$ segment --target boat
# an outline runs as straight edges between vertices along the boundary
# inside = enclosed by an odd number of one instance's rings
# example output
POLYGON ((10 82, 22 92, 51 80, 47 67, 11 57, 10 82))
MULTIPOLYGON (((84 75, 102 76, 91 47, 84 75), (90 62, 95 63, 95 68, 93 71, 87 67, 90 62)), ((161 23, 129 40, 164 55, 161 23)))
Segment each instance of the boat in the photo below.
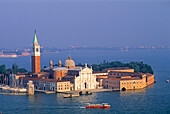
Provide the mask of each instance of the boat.
POLYGON ((9 90, 11 88, 9 86, 5 86, 1 88, 4 90, 9 90))
POLYGON ((169 83, 169 80, 167 80, 167 83, 169 83))
POLYGON ((80 91, 79 94, 82 95, 92 95, 92 92, 90 91, 80 91))
POLYGON ((24 88, 19 88, 18 91, 21 92, 26 92, 28 90, 24 88))
POLYGON ((16 88, 9 88, 10 91, 18 91, 18 89, 16 88))
POLYGON ((85 107, 88 108, 110 108, 110 104, 109 106, 108 103, 96 104, 90 104, 90 103, 85 107))
POLYGON ((66 98, 70 98, 75 97, 79 97, 79 94, 69 94, 63 97, 66 98))

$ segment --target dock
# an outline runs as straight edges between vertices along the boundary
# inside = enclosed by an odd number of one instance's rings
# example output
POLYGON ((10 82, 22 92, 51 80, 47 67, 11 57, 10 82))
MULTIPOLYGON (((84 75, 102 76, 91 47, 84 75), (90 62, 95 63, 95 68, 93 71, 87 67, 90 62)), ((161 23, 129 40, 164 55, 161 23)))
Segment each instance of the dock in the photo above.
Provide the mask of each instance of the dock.
POLYGON ((28 95, 28 93, 0 93, 0 95, 28 95))
POLYGON ((118 89, 87 89, 85 90, 80 90, 70 91, 60 92, 56 92, 58 93, 71 94, 75 94, 80 92, 81 91, 89 91, 93 93, 98 92, 106 92, 117 91, 121 91, 118 89))
POLYGON ((39 92, 47 94, 51 94, 56 93, 56 91, 52 91, 42 90, 38 90, 36 89, 33 91, 38 92, 39 92))

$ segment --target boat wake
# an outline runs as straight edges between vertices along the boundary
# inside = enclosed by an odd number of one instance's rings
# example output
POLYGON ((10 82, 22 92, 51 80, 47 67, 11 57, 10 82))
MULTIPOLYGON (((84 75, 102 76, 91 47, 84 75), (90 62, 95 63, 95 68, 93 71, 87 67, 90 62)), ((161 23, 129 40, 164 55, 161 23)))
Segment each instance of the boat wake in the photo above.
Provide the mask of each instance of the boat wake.
POLYGON ((62 106, 58 107, 55 108, 59 109, 77 109, 82 108, 80 109, 85 108, 87 107, 83 106, 70 106, 72 107, 68 106, 62 106))

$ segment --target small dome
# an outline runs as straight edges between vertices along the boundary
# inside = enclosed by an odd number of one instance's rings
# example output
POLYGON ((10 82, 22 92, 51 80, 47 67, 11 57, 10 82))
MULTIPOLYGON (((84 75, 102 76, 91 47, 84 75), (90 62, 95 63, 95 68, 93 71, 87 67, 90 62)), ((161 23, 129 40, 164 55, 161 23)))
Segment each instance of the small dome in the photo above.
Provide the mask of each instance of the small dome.
POLYGON ((65 62, 65 66, 67 67, 71 66, 75 66, 75 62, 72 60, 70 55, 69 55, 67 60, 65 62))

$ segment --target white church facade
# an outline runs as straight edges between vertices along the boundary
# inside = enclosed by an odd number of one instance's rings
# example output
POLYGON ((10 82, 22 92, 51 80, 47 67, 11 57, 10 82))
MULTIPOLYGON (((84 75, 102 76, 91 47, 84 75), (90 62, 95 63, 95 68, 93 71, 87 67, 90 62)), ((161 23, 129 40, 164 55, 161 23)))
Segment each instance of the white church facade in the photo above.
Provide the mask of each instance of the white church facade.
POLYGON ((93 72, 92 67, 90 68, 87 67, 87 63, 85 66, 86 67, 74 67, 69 69, 68 71, 68 75, 66 76, 65 77, 66 80, 70 80, 74 85, 74 90, 82 90, 91 89, 95 89, 96 87, 96 75, 95 77, 92 73, 92 70, 93 72))

